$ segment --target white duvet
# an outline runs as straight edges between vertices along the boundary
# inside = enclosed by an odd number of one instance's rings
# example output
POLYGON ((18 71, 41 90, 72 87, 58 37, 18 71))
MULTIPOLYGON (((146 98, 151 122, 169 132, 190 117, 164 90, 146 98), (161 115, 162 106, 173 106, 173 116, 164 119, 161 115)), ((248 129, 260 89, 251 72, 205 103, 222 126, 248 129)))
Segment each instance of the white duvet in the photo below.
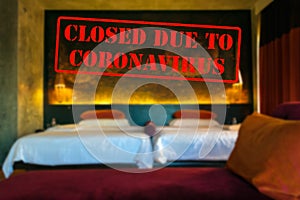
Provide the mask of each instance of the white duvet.
POLYGON ((238 135, 238 130, 225 130, 221 128, 215 127, 211 128, 189 127, 163 127, 158 134, 157 133, 153 140, 154 152, 154 158, 156 162, 163 164, 167 163, 169 161, 183 160, 204 161, 212 161, 227 160, 233 149, 238 135))
POLYGON ((152 168, 153 164, 153 158, 151 141, 148 135, 143 133, 143 127, 139 127, 127 126, 119 128, 117 127, 104 127, 100 129, 96 126, 85 126, 66 125, 62 126, 57 126, 40 133, 31 134, 20 138, 15 142, 6 158, 2 167, 5 176, 8 178, 13 171, 14 162, 21 161, 25 163, 51 166, 62 165, 96 164, 135 164, 139 168, 152 168))

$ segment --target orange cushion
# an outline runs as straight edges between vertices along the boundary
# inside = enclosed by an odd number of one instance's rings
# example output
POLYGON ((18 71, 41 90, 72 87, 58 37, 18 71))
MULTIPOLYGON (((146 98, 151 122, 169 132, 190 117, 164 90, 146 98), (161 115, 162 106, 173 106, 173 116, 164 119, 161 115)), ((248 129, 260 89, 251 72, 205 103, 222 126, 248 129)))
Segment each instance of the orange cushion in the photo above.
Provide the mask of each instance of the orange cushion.
POLYGON ((210 119, 214 119, 218 116, 215 113, 207 110, 177 110, 173 115, 174 118, 193 118, 210 119))
POLYGON ((105 110, 105 109, 103 110, 90 110, 83 112, 80 116, 81 119, 123 119, 125 118, 125 114, 121 111, 117 110, 109 110, 111 109, 105 110))
POLYGON ((241 126, 235 148, 233 150, 229 158, 226 166, 231 170, 253 184, 258 190, 272 198, 277 199, 300 199, 300 121, 283 120, 264 115, 258 113, 254 113, 245 119, 241 126))

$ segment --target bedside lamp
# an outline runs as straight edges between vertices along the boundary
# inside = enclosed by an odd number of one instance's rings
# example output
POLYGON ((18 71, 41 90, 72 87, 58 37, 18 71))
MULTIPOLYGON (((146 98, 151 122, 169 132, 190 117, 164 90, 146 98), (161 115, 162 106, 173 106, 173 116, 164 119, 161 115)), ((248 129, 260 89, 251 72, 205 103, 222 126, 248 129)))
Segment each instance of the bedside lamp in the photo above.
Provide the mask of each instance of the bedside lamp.
POLYGON ((64 79, 63 74, 57 74, 55 78, 54 89, 55 94, 57 102, 61 103, 64 102, 65 98, 65 91, 66 87, 64 79))

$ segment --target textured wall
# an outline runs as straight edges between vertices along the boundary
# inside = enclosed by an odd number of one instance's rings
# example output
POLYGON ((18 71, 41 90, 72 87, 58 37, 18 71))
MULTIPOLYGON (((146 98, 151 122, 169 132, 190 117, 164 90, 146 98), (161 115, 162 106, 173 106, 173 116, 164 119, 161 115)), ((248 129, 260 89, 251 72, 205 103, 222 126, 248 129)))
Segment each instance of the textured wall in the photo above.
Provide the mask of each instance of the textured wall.
POLYGON ((19 32, 18 39, 18 96, 18 137, 32 132, 43 127, 43 86, 43 41, 44 43, 43 34, 43 26, 44 16, 41 8, 37 1, 19 1, 19 15, 18 28, 19 32), (25 3, 23 2, 31 2, 29 3, 25 3))
POLYGON ((10 147, 17 136, 17 0, 0 0, 0 19, 1 23, 0 34, 0 116, 1 120, 0 127, 0 164, 2 163, 10 147))

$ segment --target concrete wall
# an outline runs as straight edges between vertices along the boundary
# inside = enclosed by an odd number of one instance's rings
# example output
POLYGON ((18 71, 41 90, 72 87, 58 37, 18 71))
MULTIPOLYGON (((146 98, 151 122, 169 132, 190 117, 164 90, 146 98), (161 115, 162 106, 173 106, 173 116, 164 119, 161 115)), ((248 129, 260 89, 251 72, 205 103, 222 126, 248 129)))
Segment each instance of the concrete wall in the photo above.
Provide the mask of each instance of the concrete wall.
POLYGON ((1 118, 0 127, 0 163, 2 163, 9 149, 14 141, 17 137, 17 122, 18 118, 17 109, 18 94, 17 85, 17 57, 18 53, 17 46, 17 39, 18 21, 17 19, 18 15, 18 11, 17 0, 0 0, 0 19, 1 23, 0 30, 0 120, 1 118))

